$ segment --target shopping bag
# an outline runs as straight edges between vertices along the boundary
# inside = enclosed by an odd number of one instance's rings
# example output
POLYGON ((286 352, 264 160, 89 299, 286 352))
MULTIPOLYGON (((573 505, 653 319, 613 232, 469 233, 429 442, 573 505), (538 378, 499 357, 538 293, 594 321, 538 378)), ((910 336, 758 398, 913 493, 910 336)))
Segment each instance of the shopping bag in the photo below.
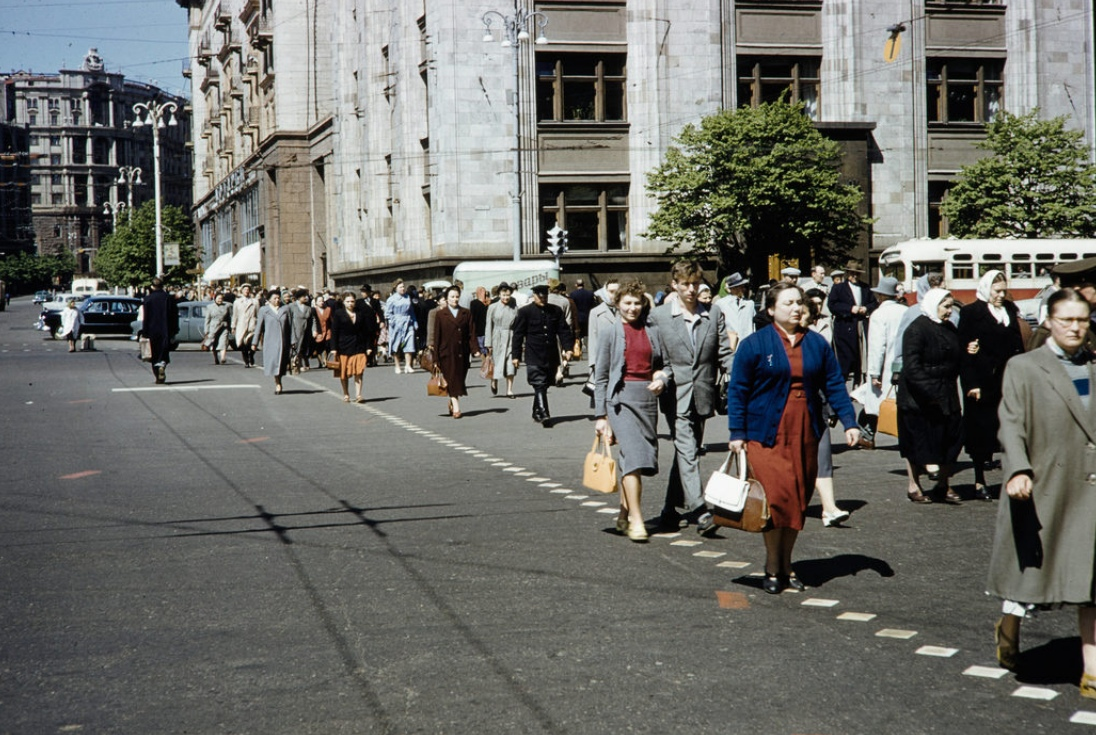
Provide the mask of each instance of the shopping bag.
POLYGON ((616 473, 616 463, 612 456, 607 442, 601 434, 596 434, 591 450, 585 457, 583 476, 583 485, 589 489, 604 493, 612 493, 617 490, 616 473))
POLYGON ((152 353, 150 340, 146 337, 142 336, 138 339, 140 354, 140 359, 145 362, 152 362, 152 353))
POLYGON ((428 381, 427 386, 427 392, 428 396, 448 396, 447 387, 447 383, 441 372, 436 370, 428 381))
POLYGON ((711 474, 705 486, 703 496, 706 503, 713 506, 717 506, 731 512, 741 512, 744 507, 749 490, 750 484, 746 477, 746 469, 747 463, 744 449, 737 452, 730 452, 720 467, 711 474), (737 471, 732 474, 729 470, 733 458, 737 467, 737 471))
POLYGON ((495 367, 494 366, 493 357, 489 354, 484 355, 479 373, 481 378, 485 380, 489 380, 493 379, 495 367))
POLYGON ((896 401, 889 392, 880 404, 876 432, 898 437, 897 408, 896 401))

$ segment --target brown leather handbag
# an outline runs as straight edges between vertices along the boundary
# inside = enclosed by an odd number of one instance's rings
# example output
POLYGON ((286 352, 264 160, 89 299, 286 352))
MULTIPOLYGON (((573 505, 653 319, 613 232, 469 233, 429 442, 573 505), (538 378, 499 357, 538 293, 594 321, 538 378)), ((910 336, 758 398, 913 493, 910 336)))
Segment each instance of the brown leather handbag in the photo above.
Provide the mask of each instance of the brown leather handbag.
POLYGON ((716 506, 712 506, 713 522, 717 525, 754 533, 762 532, 770 529, 771 523, 771 515, 764 488, 761 483, 748 472, 749 489, 743 509, 739 512, 735 512, 716 506))
POLYGON ((440 370, 436 370, 427 383, 427 392, 428 396, 441 396, 448 397, 447 386, 447 382, 442 374, 440 370))
POLYGON ((876 432, 896 437, 898 436, 897 412, 897 405, 895 399, 889 390, 887 396, 882 400, 879 407, 878 419, 876 432))

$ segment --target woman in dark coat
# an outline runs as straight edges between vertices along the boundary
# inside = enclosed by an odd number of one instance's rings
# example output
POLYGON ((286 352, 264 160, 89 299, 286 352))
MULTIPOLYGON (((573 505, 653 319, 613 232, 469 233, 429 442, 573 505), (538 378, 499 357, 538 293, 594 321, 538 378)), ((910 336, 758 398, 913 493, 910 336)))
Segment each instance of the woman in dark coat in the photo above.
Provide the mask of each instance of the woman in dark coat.
POLYGON ((458 286, 449 286, 445 292, 445 305, 436 310, 430 343, 434 347, 438 366, 447 384, 450 414, 456 419, 462 418, 458 397, 466 395, 466 375, 470 365, 470 356, 479 356, 478 340, 471 312, 459 306, 461 290, 458 286))
POLYGON ((1004 375, 1000 413, 1004 481, 986 590, 1004 600, 1003 615, 996 625, 997 655, 1002 667, 1012 669, 1018 664, 1020 623, 1030 606, 1077 606, 1084 671, 1080 684, 1081 696, 1096 699, 1096 522, 1096 366, 1084 343, 1089 324, 1090 305, 1078 292, 1068 288, 1055 292, 1048 301, 1049 340, 1042 346, 1009 361, 1004 375))
POLYGON ((901 456, 909 460, 918 476, 922 470, 937 484, 927 497, 919 491, 910 492, 908 497, 915 502, 958 502, 961 498, 947 485, 953 467, 963 443, 963 426, 957 385, 963 353, 957 330, 949 320, 954 303, 950 292, 935 287, 927 292, 920 303, 921 314, 909 327, 903 336, 903 369, 900 375, 897 395, 899 446, 901 456))
POLYGON ((980 280, 977 292, 978 300, 962 309, 958 326, 960 345, 975 344, 972 352, 964 353, 961 365, 961 382, 964 399, 963 413, 966 450, 974 465, 976 498, 983 500, 992 500, 985 481, 985 467, 998 447, 998 408, 1001 398, 1001 387, 1006 362, 1024 351, 1018 308, 1006 299, 1007 285, 1004 272, 990 269, 980 280))
POLYGON ((267 297, 267 303, 259 309, 256 331, 252 341, 254 349, 261 349, 263 353, 263 371, 265 375, 274 377, 275 387, 275 394, 282 394, 282 376, 288 371, 290 359, 291 341, 291 318, 287 307, 282 304, 280 291, 272 288, 267 297))
POLYGON ((350 402, 349 389, 349 379, 353 377, 356 390, 355 403, 363 403, 362 388, 363 373, 376 337, 377 321, 375 314, 365 299, 359 303, 353 291, 348 291, 343 294, 342 308, 334 307, 330 309, 329 323, 331 336, 330 343, 333 355, 340 365, 333 374, 341 381, 344 402, 350 402))

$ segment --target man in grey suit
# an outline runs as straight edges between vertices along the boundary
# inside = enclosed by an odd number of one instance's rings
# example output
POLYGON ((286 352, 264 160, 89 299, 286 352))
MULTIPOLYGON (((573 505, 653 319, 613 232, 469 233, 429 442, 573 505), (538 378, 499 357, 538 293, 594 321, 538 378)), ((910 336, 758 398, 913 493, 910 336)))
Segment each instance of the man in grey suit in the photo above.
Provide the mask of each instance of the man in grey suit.
POLYGON ((700 534, 716 530, 703 502, 698 460, 699 450, 703 442, 704 423, 713 413, 718 399, 717 378, 720 364, 729 371, 731 355, 724 318, 718 306, 712 305, 709 310, 696 299, 703 272, 695 262, 678 261, 671 267, 671 285, 678 298, 653 310, 651 320, 657 327, 664 360, 672 367, 673 385, 661 395, 661 407, 670 427, 675 449, 664 505, 658 524, 659 530, 679 530, 683 521, 696 524, 700 534))

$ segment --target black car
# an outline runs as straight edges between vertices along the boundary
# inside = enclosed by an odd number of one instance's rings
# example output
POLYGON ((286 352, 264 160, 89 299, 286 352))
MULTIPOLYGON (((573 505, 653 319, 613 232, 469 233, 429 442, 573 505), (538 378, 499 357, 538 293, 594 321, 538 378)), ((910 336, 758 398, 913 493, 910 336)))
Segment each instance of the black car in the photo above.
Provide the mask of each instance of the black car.
MULTIPOLYGON (((83 323, 82 332, 90 334, 131 334, 131 323, 136 319, 142 303, 141 299, 124 296, 90 296, 76 307, 83 313, 83 323)), ((43 314, 43 321, 53 337, 57 338, 61 325, 61 311, 53 311, 43 314)))

